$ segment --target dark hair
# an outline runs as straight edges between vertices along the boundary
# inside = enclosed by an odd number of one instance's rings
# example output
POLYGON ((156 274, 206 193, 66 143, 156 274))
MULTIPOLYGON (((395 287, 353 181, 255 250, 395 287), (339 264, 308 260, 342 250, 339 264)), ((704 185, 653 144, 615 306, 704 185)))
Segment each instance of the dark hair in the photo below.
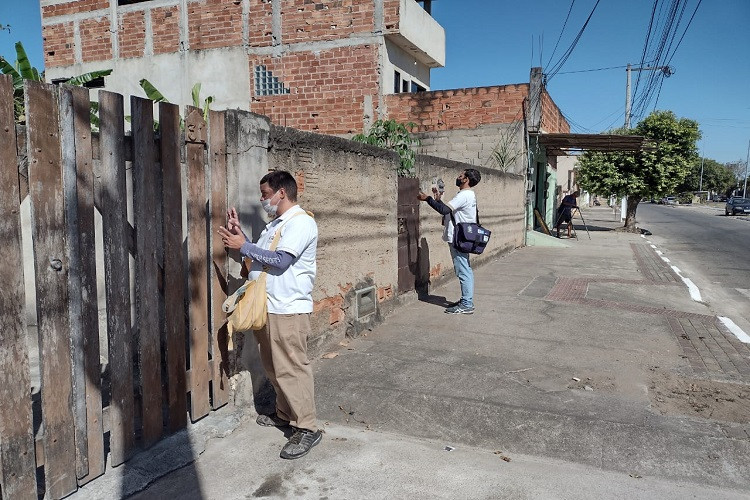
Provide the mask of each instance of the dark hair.
POLYGON ((290 172, 278 170, 270 172, 261 178, 259 185, 267 183, 271 189, 275 192, 279 191, 283 187, 290 201, 295 202, 297 201, 297 182, 290 172))
POLYGON ((466 169, 464 172, 465 176, 468 178, 470 187, 473 187, 479 183, 481 179, 481 175, 479 171, 475 169, 466 169))

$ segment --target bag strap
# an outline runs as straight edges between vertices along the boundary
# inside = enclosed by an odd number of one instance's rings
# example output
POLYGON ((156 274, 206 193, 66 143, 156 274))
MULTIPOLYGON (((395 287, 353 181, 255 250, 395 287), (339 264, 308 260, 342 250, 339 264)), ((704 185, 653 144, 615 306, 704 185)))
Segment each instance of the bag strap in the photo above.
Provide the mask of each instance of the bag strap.
MULTIPOLYGON (((475 199, 476 219, 476 224, 480 226, 481 226, 480 222, 479 221, 478 202, 476 200, 476 193, 475 195, 475 199)), ((450 211, 450 216, 455 230, 456 224, 456 222, 453 214, 453 210, 450 211)))
MULTIPOLYGON (((299 215, 307 214, 311 217, 315 217, 313 213, 308 211, 301 211, 303 212, 298 212, 292 215, 287 219, 278 225, 271 244, 269 248, 270 251, 274 251, 278 245, 281 235, 281 231, 284 225, 288 222, 293 218, 299 215)), ((267 266, 263 266, 263 269, 258 277, 259 279, 263 273, 267 273, 267 266)))

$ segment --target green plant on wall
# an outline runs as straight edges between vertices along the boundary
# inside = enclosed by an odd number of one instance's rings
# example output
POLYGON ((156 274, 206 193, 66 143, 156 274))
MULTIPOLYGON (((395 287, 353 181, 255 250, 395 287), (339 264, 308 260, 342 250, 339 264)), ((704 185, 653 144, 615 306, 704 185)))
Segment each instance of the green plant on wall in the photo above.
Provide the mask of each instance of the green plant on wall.
POLYGON ((374 122, 368 132, 355 135, 352 140, 363 143, 377 146, 395 151, 399 155, 400 163, 397 172, 400 177, 415 177, 415 167, 416 153, 413 147, 421 145, 419 139, 412 136, 410 132, 416 125, 410 122, 405 124, 399 123, 392 119, 388 120, 378 120, 374 122))
POLYGON ((519 145, 516 139, 518 137, 523 121, 515 121, 502 132, 499 135, 498 142, 493 149, 491 154, 485 163, 485 166, 507 172, 513 168, 520 158, 525 156, 524 148, 519 145))
MULTIPOLYGON (((214 99, 214 96, 208 96, 201 102, 200 97, 201 83, 197 83, 192 87, 191 94, 193 106, 202 109, 203 113, 204 119, 208 121, 208 114, 210 106, 214 99)), ((146 78, 139 80, 139 84, 146 94, 149 99, 155 102, 171 102, 150 82, 146 78)))
MULTIPOLYGON (((44 72, 40 73, 36 68, 31 65, 25 50, 21 42, 15 44, 17 59, 14 64, 10 64, 6 59, 0 56, 0 72, 6 75, 10 75, 13 79, 14 97, 14 115, 17 122, 25 122, 25 110, 23 85, 24 80, 40 81, 44 82, 44 72)), ((82 86, 98 78, 111 74, 112 69, 89 72, 71 78, 62 83, 78 86, 82 86)), ((91 120, 94 125, 98 124, 97 105, 91 102, 91 120)))

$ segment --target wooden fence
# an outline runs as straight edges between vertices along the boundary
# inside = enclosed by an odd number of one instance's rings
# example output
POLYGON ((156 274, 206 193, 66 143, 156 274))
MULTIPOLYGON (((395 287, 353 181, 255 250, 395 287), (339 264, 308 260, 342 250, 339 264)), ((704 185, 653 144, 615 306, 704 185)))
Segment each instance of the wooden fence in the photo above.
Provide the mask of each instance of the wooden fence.
POLYGON ((199 419, 228 401, 228 391, 225 317, 219 305, 225 296, 227 257, 220 239, 211 237, 224 221, 228 202, 224 112, 211 112, 207 124, 200 109, 187 107, 184 118, 184 132, 177 105, 158 104, 158 133, 154 132, 154 102, 131 96, 131 133, 126 135, 122 95, 99 91, 99 133, 91 134, 88 89, 29 82, 25 84, 26 132, 17 136, 13 112, 12 79, 0 75, 0 234, 3 260, 0 272, 0 493, 3 499, 36 498, 41 491, 49 498, 62 498, 103 473, 107 456, 112 467, 122 464, 138 450, 148 448, 163 437, 199 419), (23 272, 25 259, 33 259, 37 333, 40 391, 32 394, 23 272), (29 196, 33 256, 22 251, 20 205, 29 196), (106 325, 98 321, 97 273, 105 275, 106 325), (102 241, 104 266, 96 267, 96 240, 102 241), (100 335, 106 335, 107 358, 100 361, 100 335), (126 181, 126 169, 131 168, 132 191, 126 181), (101 215, 101 226, 95 223, 96 211, 101 215))

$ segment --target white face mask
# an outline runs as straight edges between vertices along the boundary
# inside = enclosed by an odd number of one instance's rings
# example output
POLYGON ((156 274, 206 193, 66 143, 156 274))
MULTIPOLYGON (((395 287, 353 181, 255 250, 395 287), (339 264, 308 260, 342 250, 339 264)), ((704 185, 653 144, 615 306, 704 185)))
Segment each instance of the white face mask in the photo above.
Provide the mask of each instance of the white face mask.
POLYGON ((268 215, 272 217, 276 216, 278 208, 278 204, 272 206, 271 202, 278 192, 277 191, 270 199, 262 200, 261 201, 262 208, 265 210, 268 215))

